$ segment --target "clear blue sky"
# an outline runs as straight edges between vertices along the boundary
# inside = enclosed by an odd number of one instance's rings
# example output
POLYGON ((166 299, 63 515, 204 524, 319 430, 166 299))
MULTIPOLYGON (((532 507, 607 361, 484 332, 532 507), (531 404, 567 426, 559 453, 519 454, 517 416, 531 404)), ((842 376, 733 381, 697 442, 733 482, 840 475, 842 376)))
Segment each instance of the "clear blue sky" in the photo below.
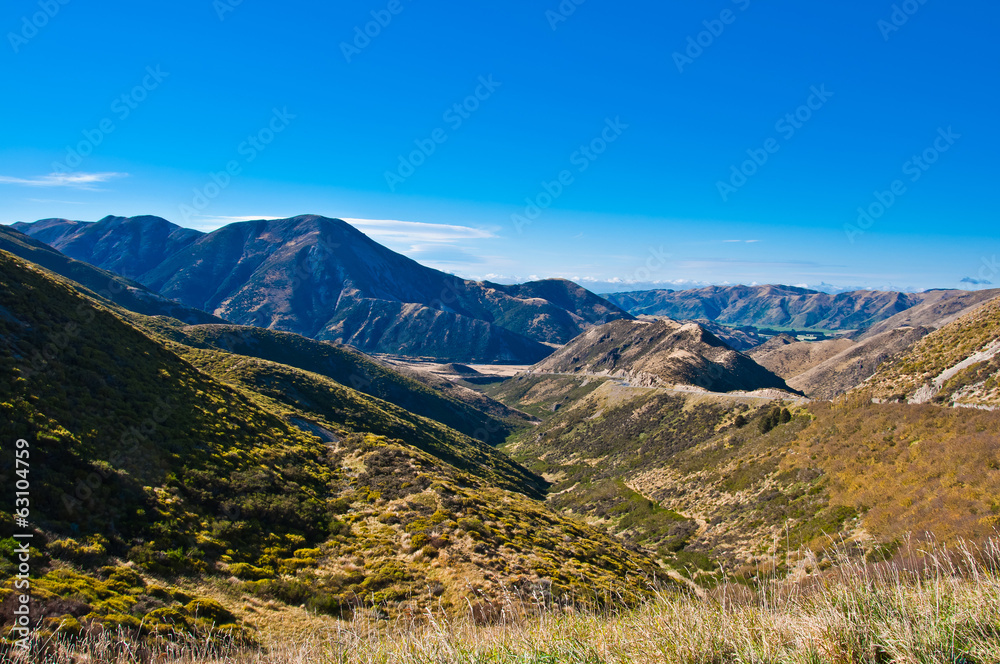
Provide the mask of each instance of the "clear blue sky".
POLYGON ((582 1, 526 2, 439 4, 416 0, 347 0, 335 3, 210 0, 163 2, 12 0, 2 10, 0 68, 6 91, 0 114, 0 223, 55 216, 94 221, 106 215, 157 214, 186 226, 211 229, 235 219, 310 213, 387 222, 358 224, 382 242, 424 263, 470 277, 505 279, 564 276, 604 290, 606 283, 758 282, 898 288, 977 287, 963 278, 1000 284, 998 216, 998 82, 1000 7, 974 0, 909 0, 894 17, 893 2, 720 0, 692 3, 582 1), (858 222, 858 206, 878 211, 896 179, 898 192, 880 217, 858 222), (731 172, 752 156, 765 164, 745 164, 746 182, 731 172), (410 157, 420 141, 430 155, 410 157))

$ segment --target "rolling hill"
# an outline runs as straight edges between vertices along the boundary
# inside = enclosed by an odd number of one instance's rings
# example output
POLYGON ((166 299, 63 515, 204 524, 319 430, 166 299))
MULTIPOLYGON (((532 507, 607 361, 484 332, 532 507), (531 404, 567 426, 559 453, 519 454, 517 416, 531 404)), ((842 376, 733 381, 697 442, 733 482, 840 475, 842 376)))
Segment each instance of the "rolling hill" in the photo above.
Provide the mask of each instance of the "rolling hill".
MULTIPOLYGON (((127 312, 24 260, 0 251, 0 405, 5 423, 0 472, 5 487, 15 478, 13 440, 24 439, 30 443, 35 611, 46 631, 71 619, 89 629, 105 628, 152 636, 177 630, 251 638, 238 623, 252 596, 340 616, 359 611, 387 615, 434 606, 459 608, 520 591, 601 604, 635 601, 658 572, 650 560, 601 532, 557 514, 536 500, 546 483, 490 445, 313 371, 222 350, 218 327, 186 329, 181 323, 127 312), (225 586, 224 606, 197 593, 225 586)), ((339 353, 264 334, 258 354, 288 353, 288 359, 315 358, 315 368, 337 376, 339 353)), ((411 382, 386 371, 367 387, 401 401, 411 382)), ((0 575, 7 581, 16 569, 13 548, 0 546, 0 575)), ((413 402, 446 412, 452 403, 417 391, 413 402)), ((9 581, 0 583, 0 602, 11 593, 9 581)), ((14 527, 9 511, 0 517, 4 530, 14 527)))
POLYGON ((864 339, 853 344, 822 362, 787 379, 789 386, 801 391, 812 398, 831 399, 847 392, 862 384, 872 376, 884 362, 888 362, 904 353, 933 329, 926 327, 904 327, 887 331, 864 339))
POLYGON ((766 389, 788 389, 784 381, 746 356, 733 350, 698 324, 660 320, 656 321, 616 321, 587 331, 533 367, 534 371, 543 373, 588 374, 615 377, 639 386, 692 386, 715 392, 766 389))
POLYGON ((59 220, 15 224, 15 229, 44 241, 68 256, 132 278, 165 296, 236 323, 294 332, 309 337, 348 343, 364 351, 416 355, 464 361, 506 361, 531 364, 551 352, 551 344, 564 344, 588 327, 631 316, 605 300, 566 280, 549 280, 513 286, 463 280, 423 266, 384 247, 341 220, 307 215, 287 219, 240 222, 204 235, 155 217, 109 217, 94 223, 59 220))
POLYGON ((810 369, 854 345, 852 341, 843 338, 812 342, 801 342, 786 334, 780 334, 745 353, 762 366, 787 380, 792 378, 810 369))

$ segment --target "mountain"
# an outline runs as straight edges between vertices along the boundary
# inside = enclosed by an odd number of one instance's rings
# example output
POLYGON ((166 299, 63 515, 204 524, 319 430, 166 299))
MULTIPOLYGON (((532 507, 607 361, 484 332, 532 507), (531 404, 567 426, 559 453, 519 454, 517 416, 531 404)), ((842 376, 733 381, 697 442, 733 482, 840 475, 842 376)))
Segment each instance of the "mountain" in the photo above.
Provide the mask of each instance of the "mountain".
POLYGON ((587 331, 532 368, 540 373, 589 374, 617 377, 635 385, 654 386, 695 386, 714 392, 766 389, 788 389, 784 381, 746 356, 735 351, 698 324, 661 320, 657 321, 616 321, 587 331))
POLYGON ((975 311, 1000 296, 1000 290, 971 292, 955 291, 931 291, 921 294, 925 301, 878 323, 852 336, 853 341, 845 338, 815 342, 797 342, 787 335, 780 335, 747 353, 756 361, 786 379, 789 386, 815 398, 831 399, 862 384, 874 375, 881 365, 903 355, 923 338, 935 330, 975 311))
MULTIPOLYGON (((746 351, 762 344, 765 340, 755 328, 747 326, 733 327, 715 323, 703 318, 695 320, 681 320, 676 322, 687 323, 696 323, 737 351, 746 351)), ((639 320, 653 321, 665 319, 673 320, 665 316, 654 316, 641 314, 635 317, 639 320)))
POLYGON ((550 344, 563 344, 591 326, 630 316, 612 304, 569 281, 549 280, 513 286, 463 280, 421 265, 382 246, 341 220, 309 215, 287 219, 238 222, 204 235, 153 217, 109 217, 94 223, 49 220, 15 226, 18 230, 41 239, 71 257, 125 275, 170 298, 237 323, 293 332, 309 337, 347 343, 367 352, 394 353, 466 361, 501 361, 534 363, 552 351, 550 344))
POLYGON ((84 262, 69 258, 48 245, 6 226, 0 226, 0 248, 34 263, 85 287, 94 293, 131 311, 148 315, 163 315, 190 323, 223 323, 222 319, 197 309, 191 308, 164 297, 140 284, 84 262))
POLYGON ((706 319, 713 322, 729 325, 772 328, 846 330, 866 328, 925 301, 930 295, 874 291, 853 291, 834 295, 798 287, 768 285, 764 286, 712 286, 691 290, 656 290, 607 294, 607 299, 633 315, 665 316, 677 320, 706 319))
POLYGON ((194 242, 202 235, 199 231, 182 228, 156 216, 141 216, 129 218, 109 216, 96 223, 55 219, 47 219, 28 224, 21 222, 13 224, 13 228, 33 237, 71 257, 142 282, 140 278, 151 267, 162 263, 165 259, 194 242))
POLYGON ((920 304, 873 325, 858 333, 855 338, 861 340, 895 329, 905 327, 925 327, 937 329, 971 312, 980 306, 1000 296, 1000 289, 972 291, 937 290, 920 294, 925 299, 920 304))
POLYGON ((879 401, 902 401, 910 403, 936 403, 965 407, 995 409, 1000 407, 1000 298, 994 298, 919 340, 891 363, 884 363, 859 392, 879 401))
MULTIPOLYGON (((254 603, 290 604, 333 615, 417 615, 431 607, 460 612, 472 603, 489 606, 511 592, 595 606, 634 603, 660 574, 650 559, 598 530, 559 515, 535 499, 545 482, 490 445, 313 371, 223 350, 218 328, 185 330, 183 324, 127 312, 0 250, 0 402, 5 434, 0 441, 0 482, 10 487, 16 479, 12 441, 23 439, 31 446, 32 610, 48 634, 60 624, 154 636, 178 631, 243 638, 239 620, 253 616, 254 603)), ((317 369, 337 375, 337 354, 262 336, 259 354, 288 353, 288 359, 314 357, 317 369)), ((0 586, 6 598, 18 559, 8 540, 0 550, 0 586)), ((411 383, 387 375, 374 377, 370 389, 398 393, 411 383)), ((0 523, 7 533, 15 524, 9 511, 0 514, 0 523)), ((434 405, 425 394, 413 397, 418 404, 434 405)))

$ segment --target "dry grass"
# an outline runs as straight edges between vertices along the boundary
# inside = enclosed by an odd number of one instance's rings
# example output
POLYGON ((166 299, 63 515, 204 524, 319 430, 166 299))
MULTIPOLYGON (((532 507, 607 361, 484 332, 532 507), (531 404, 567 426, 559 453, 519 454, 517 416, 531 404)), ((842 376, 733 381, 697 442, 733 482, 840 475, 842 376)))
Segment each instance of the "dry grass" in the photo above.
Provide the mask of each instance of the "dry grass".
POLYGON ((766 591, 752 592, 741 586, 723 585, 707 598, 667 594, 639 609, 616 614, 597 615, 569 610, 536 610, 528 603, 510 602, 484 626, 482 613, 451 619, 432 613, 390 623, 365 617, 339 623, 294 642, 285 641, 279 628, 263 635, 270 643, 261 650, 177 639, 138 649, 110 635, 94 635, 71 646, 66 643, 47 643, 50 656, 15 654, 9 662, 137 662, 265 664, 361 663, 400 664, 467 662, 506 664, 573 662, 584 664, 757 662, 762 663, 872 662, 984 664, 1000 661, 1000 540, 992 540, 981 548, 967 545, 952 550, 938 545, 877 566, 846 562, 835 571, 799 585, 774 584, 766 591))

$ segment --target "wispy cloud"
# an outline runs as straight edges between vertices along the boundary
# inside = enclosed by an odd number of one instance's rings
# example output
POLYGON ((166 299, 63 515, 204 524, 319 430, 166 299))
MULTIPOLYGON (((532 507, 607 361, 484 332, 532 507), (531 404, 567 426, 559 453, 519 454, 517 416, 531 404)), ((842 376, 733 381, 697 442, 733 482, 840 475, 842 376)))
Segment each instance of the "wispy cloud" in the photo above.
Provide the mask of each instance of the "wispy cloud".
POLYGON ((451 243, 468 240, 485 239, 496 237, 490 230, 463 226, 395 220, 383 220, 344 218, 342 219, 372 237, 381 240, 419 244, 434 243, 451 243))
POLYGON ((78 205, 82 205, 85 203, 78 201, 71 201, 51 199, 45 199, 29 198, 28 201, 30 202, 46 204, 55 204, 78 205))
POLYGON ((730 240, 723 240, 722 243, 746 243, 748 244, 757 243, 761 240, 743 240, 734 239, 730 240))
POLYGON ((35 176, 26 178, 0 175, 0 184, 9 184, 32 187, 65 187, 88 190, 97 190, 94 185, 103 183, 109 180, 128 176, 128 173, 108 172, 100 173, 51 173, 47 175, 35 176))

